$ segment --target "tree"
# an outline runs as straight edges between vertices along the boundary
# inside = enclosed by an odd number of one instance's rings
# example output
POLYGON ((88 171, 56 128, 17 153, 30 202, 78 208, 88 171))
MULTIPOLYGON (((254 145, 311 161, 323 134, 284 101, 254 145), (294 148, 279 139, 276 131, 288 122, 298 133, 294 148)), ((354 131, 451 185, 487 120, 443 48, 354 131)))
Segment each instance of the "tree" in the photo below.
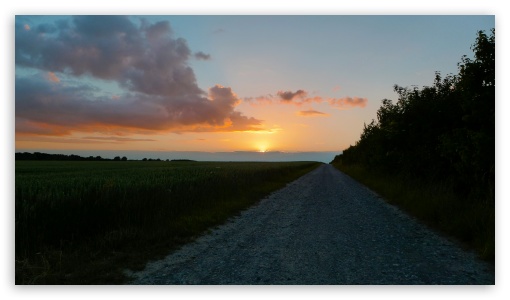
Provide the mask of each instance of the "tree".
POLYGON ((341 158, 335 159, 345 164, 359 164, 382 171, 423 179, 452 178, 455 182, 459 191, 473 191, 477 186, 479 190, 494 189, 495 168, 495 31, 493 28, 491 37, 479 30, 475 43, 471 48, 474 52, 474 59, 462 56, 458 75, 448 75, 442 78, 440 73, 436 72, 433 86, 420 88, 408 88, 395 85, 394 90, 399 95, 396 104, 385 98, 377 113, 377 119, 365 126, 358 142, 344 151, 341 158))
POLYGON ((479 185, 480 181, 490 185, 494 191, 495 171, 495 29, 491 29, 491 36, 487 36, 484 32, 479 30, 475 44, 471 47, 475 54, 473 60, 464 56, 459 64, 459 71, 457 89, 459 93, 459 105, 458 110, 461 114, 459 121, 453 128, 441 136, 441 142, 440 146, 443 156, 448 159, 463 181, 462 187, 470 187, 474 184, 479 185))

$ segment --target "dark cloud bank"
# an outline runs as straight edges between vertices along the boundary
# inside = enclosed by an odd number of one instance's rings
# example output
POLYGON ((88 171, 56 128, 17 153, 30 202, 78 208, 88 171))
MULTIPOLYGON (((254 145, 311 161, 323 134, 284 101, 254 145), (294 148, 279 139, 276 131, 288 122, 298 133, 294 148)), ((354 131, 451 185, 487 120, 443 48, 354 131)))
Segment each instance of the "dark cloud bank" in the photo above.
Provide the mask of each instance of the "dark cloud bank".
POLYGON ((22 133, 61 135, 75 131, 97 131, 97 127, 113 131, 221 131, 256 130, 262 121, 242 115, 234 109, 240 100, 230 88, 217 85, 205 92, 197 86, 195 74, 188 64, 188 59, 208 60, 211 56, 200 51, 193 54, 184 39, 175 37, 168 22, 151 23, 143 19, 137 22, 122 16, 77 16, 67 21, 29 26, 21 22, 16 22, 15 45, 15 65, 40 70, 42 76, 16 76, 15 86, 16 110, 16 132, 22 133), (98 94, 95 88, 84 84, 80 85, 58 81, 58 76, 64 75, 69 78, 83 79, 91 77, 100 80, 115 82, 126 92, 112 99, 98 94))

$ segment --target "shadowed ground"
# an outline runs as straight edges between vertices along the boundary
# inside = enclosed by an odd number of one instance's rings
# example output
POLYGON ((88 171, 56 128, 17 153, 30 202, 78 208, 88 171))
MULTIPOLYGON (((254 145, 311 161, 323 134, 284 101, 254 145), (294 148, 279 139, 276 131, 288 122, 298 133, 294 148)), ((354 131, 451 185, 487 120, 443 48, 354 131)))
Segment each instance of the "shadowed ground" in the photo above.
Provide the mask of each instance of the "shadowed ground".
POLYGON ((133 278, 132 284, 333 284, 337 285, 348 284, 494 284, 494 271, 492 266, 477 259, 474 254, 465 251, 444 238, 439 236, 381 199, 374 193, 329 165, 323 165, 274 193, 227 224, 216 229, 159 261, 148 264, 145 270, 135 273, 128 272, 133 278))

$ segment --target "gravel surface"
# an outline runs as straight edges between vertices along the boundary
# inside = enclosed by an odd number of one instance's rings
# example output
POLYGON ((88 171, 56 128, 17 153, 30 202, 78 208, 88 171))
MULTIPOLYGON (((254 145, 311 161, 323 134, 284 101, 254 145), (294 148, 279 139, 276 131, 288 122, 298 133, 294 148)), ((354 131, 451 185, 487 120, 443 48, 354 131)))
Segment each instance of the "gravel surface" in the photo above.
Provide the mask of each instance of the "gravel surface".
POLYGON ((325 164, 272 194, 230 221, 169 255, 165 259, 149 263, 142 272, 127 272, 134 280, 129 284, 202 284, 296 284, 305 285, 328 284, 340 285, 373 284, 474 284, 491 285, 495 283, 494 269, 491 265, 477 259, 474 254, 463 250, 450 241, 438 235, 380 198, 375 193, 329 165, 325 164))

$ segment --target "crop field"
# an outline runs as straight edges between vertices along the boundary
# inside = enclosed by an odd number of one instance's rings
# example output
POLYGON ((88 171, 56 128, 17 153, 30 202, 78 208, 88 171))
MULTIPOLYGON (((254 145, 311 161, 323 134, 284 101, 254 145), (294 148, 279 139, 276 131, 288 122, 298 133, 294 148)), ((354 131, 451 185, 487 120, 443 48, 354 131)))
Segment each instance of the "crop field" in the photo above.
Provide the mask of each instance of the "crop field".
POLYGON ((119 283, 123 281, 122 268, 139 268, 149 259, 159 256, 204 232, 212 226, 218 225, 280 187, 317 167, 319 162, 287 162, 281 163, 235 162, 101 161, 97 162, 41 161, 15 161, 15 232, 16 284, 98 284, 119 283))

